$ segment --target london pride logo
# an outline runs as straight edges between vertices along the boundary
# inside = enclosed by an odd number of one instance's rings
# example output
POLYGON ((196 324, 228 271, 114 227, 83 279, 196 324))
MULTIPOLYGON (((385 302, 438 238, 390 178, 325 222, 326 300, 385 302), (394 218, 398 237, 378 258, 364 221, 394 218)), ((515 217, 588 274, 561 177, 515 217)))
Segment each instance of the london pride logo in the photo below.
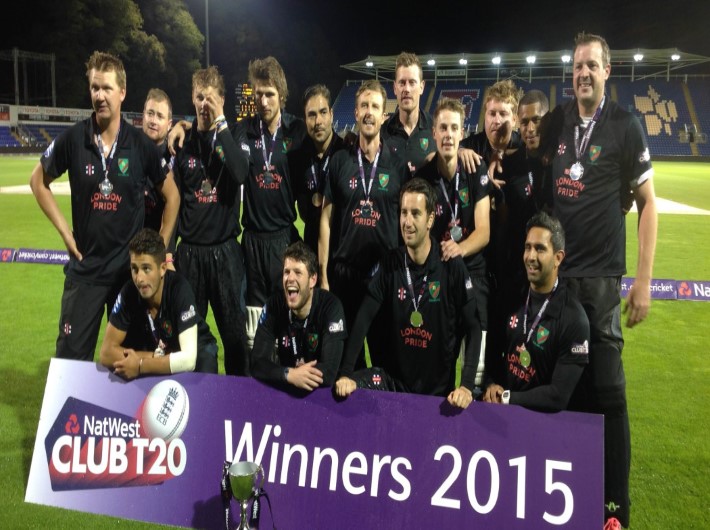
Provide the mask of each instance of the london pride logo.
POLYGON ((147 394, 134 417, 114 411, 71 397, 67 399, 45 439, 45 446, 51 485, 54 491, 150 485, 161 483, 181 475, 187 466, 187 449, 180 438, 189 420, 189 399, 183 385, 170 379, 158 382, 147 394))

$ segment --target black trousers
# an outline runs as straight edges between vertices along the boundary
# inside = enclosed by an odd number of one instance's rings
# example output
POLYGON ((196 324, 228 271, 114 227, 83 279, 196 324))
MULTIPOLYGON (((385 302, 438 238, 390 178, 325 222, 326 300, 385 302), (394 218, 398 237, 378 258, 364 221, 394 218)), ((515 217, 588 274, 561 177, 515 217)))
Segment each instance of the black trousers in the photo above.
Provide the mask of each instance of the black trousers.
POLYGON ((630 516, 629 481, 631 454, 629 421, 625 389, 626 383, 621 355, 624 343, 621 328, 621 318, 620 277, 596 277, 592 278, 566 278, 567 283, 571 291, 575 293, 584 308, 590 323, 590 343, 589 364, 585 370, 570 405, 571 410, 604 414, 605 482, 605 518, 615 516, 624 527, 628 527, 630 516))
POLYGON ((211 306, 223 345, 225 373, 229 375, 248 375, 248 360, 246 344, 246 335, 244 310, 242 306, 242 283, 244 279, 244 264, 241 250, 236 240, 229 240, 216 245, 206 246, 182 243, 178 246, 175 257, 176 270, 187 278, 194 291, 198 312, 205 319, 209 305, 211 306))
POLYGON ((242 236, 242 245, 246 269, 246 306, 262 307, 277 288, 281 285, 283 270, 283 254, 288 246, 299 239, 298 233, 294 226, 283 230, 271 233, 258 233, 250 231, 245 231, 242 236))

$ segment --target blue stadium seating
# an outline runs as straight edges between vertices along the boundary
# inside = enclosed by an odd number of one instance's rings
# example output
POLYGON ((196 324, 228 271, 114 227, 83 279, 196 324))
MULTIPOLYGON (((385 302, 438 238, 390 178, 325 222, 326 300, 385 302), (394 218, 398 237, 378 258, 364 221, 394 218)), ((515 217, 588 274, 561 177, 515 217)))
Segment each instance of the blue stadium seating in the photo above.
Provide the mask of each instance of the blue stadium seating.
POLYGON ((0 126, 0 147, 20 147, 23 145, 13 137, 11 133, 10 127, 4 126, 0 126))
MULTIPOLYGON (((688 85, 697 117, 701 125, 698 131, 704 133, 706 137, 710 137, 710 80, 689 80, 688 85)), ((697 143, 698 151, 701 156, 710 156, 710 142, 697 143)))

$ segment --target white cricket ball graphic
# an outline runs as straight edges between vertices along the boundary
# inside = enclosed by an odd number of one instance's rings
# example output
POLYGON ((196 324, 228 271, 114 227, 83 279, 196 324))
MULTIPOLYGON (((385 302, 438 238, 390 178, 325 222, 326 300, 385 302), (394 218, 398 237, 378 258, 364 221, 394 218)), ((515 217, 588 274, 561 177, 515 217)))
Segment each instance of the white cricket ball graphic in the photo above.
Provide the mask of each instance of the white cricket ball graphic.
POLYGON ((161 438, 167 442, 180 437, 186 428, 189 416, 189 398, 185 389, 178 381, 168 379, 159 382, 148 393, 142 404, 140 415, 144 435, 149 438, 161 438))

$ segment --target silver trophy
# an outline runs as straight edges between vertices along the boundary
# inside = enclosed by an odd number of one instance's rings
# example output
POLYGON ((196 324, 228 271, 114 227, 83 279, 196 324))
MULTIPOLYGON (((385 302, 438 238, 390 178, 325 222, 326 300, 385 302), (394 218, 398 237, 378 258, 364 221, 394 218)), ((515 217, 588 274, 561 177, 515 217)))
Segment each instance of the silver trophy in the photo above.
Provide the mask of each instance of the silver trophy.
POLYGON ((242 461, 231 464, 228 471, 231 489, 234 497, 240 504, 240 523, 236 530, 249 530, 248 517, 248 504, 251 499, 254 498, 263 485, 264 479, 264 472, 262 466, 252 462, 242 461), (261 475, 261 479, 259 481, 259 475, 261 475))

